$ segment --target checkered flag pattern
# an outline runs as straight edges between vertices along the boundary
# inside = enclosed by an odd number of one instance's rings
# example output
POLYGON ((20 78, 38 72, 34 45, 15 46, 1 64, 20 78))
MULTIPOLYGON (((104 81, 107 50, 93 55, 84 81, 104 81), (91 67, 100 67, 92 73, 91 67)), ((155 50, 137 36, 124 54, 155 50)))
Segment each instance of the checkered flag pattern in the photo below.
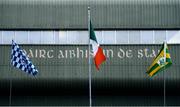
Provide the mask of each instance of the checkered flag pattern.
POLYGON ((18 45, 12 40, 12 44, 11 59, 11 63, 14 67, 18 68, 23 71, 24 71, 29 74, 32 74, 34 77, 38 72, 38 71, 32 63, 24 52, 24 51, 20 49, 18 45))

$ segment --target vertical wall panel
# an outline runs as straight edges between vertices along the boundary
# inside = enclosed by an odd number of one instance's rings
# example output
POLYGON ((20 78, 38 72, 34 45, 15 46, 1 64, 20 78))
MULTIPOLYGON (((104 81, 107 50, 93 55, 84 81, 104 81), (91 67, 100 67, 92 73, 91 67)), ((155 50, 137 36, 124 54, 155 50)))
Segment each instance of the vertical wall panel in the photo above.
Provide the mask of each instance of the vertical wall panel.
MULTIPOLYGON (((1 101, 6 101, 4 102, 0 101, 0 105, 8 105, 8 101, 9 77, 11 75, 13 80, 12 95, 12 104, 18 106, 31 106, 35 105, 42 106, 88 106, 88 91, 88 59, 85 52, 88 48, 87 46, 73 45, 64 46, 60 45, 19 45, 26 50, 32 61, 39 70, 39 74, 35 77, 31 76, 26 73, 19 70, 9 65, 10 59, 10 45, 2 45, 0 48, 1 51, 0 56, 1 57, 0 64, 1 77, 0 81, 1 83, 0 87, 1 93, 0 99, 5 98, 1 101), (40 51, 44 51, 46 53, 44 58, 40 55, 40 51), (72 54, 70 53, 75 52, 72 54)), ((158 51, 161 47, 161 45, 102 45, 102 49, 103 48, 107 57, 107 61, 103 64, 101 66, 100 72, 97 72, 94 64, 91 65, 92 69, 92 85, 93 105, 100 106, 163 106, 163 100, 164 94, 163 83, 164 78, 163 76, 163 72, 158 73, 155 77, 151 78, 150 79, 146 73, 146 70, 151 63, 154 57, 152 53, 154 51, 156 55, 158 51)), ((180 62, 179 57, 179 45, 168 45, 171 56, 173 62, 172 66, 165 70, 166 76, 166 90, 167 105, 173 105, 180 106, 179 100, 180 96, 179 89, 179 66, 180 62)))
POLYGON ((90 4, 91 10, 91 18, 93 22, 94 28, 103 29, 157 29, 161 28, 162 29, 166 29, 179 28, 180 20, 179 22, 180 17, 179 12, 180 8, 180 4, 179 0, 131 0, 89 0, 47 0, 25 0, 27 1, 19 0, 0 0, 0 24, 1 22, 0 28, 3 29, 87 29, 87 9, 90 4))

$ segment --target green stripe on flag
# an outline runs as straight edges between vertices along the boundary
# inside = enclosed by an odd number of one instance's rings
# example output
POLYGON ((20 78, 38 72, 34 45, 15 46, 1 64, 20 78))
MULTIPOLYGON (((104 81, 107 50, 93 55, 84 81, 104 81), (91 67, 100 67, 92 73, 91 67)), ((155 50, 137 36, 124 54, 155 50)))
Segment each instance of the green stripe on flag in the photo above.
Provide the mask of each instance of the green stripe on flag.
POLYGON ((90 22, 90 39, 95 41, 97 44, 97 41, 93 27, 91 23, 91 20, 90 22))
POLYGON ((152 77, 158 73, 162 71, 166 71, 164 70, 169 67, 169 65, 170 67, 172 63, 168 63, 168 64, 161 68, 155 73, 150 77, 152 77))
POLYGON ((154 70, 160 65, 156 63, 153 67, 151 67, 149 71, 147 71, 148 74, 154 70))
POLYGON ((147 71, 147 72, 151 77, 158 73, 159 72, 165 69, 171 65, 172 63, 172 62, 168 48, 166 43, 164 41, 164 43, 160 51, 150 66, 147 71), (166 55, 166 60, 165 61, 167 62, 164 62, 164 58, 166 55), (164 52, 165 49, 165 54, 164 52), (166 65, 163 65, 164 64, 166 65))
POLYGON ((166 58, 166 62, 171 63, 172 63, 171 59, 170 58, 166 58))

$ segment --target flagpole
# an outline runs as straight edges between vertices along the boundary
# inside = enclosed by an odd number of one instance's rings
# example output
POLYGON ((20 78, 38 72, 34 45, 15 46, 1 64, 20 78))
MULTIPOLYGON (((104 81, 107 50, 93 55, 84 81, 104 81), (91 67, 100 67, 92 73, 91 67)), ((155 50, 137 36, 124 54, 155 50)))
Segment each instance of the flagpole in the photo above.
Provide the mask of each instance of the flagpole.
POLYGON ((166 78, 165 71, 165 67, 164 69, 164 107, 166 107, 166 78))
MULTIPOLYGON (((9 78, 10 78, 10 88, 9 88, 9 93, 11 93, 9 94, 9 106, 11 106, 11 102, 12 102, 12 68, 11 68, 11 61, 10 61, 10 66, 9 67, 10 68, 10 74, 9 74, 9 78)), ((10 60, 11 60, 11 56, 10 56, 10 60)), ((12 51, 12 50, 11 50, 12 51)), ((11 55, 11 54, 10 55, 11 55)))
POLYGON ((92 99, 91 86, 91 59, 90 50, 91 52, 90 47, 90 7, 88 7, 88 30, 89 34, 88 32, 89 36, 89 41, 88 45, 89 49, 89 106, 91 107, 92 105, 92 99))
MULTIPOLYGON (((165 65, 164 68, 164 74, 163 72, 164 76, 163 74, 164 78, 164 107, 166 106, 166 78, 165 69, 165 65)), ((167 43, 166 45, 166 40, 165 38, 164 45, 164 55, 165 61, 164 61, 166 65, 166 49, 167 43)), ((167 36, 167 31, 166 34, 167 36)))
POLYGON ((9 92, 10 90, 9 99, 9 106, 11 106, 12 98, 12 82, 11 69, 10 71, 10 87, 9 92))

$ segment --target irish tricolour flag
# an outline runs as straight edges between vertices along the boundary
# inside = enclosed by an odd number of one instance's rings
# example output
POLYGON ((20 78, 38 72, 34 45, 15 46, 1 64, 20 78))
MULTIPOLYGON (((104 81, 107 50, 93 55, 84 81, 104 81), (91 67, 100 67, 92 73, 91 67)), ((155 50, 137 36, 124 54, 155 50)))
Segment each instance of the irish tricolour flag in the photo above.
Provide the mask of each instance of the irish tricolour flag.
POLYGON ((92 45, 93 54, 95 66, 96 66, 97 70, 99 70, 99 67, 101 64, 102 63, 106 60, 106 58, 101 47, 100 46, 97 41, 93 27, 91 23, 91 20, 90 23, 90 41, 92 45))

